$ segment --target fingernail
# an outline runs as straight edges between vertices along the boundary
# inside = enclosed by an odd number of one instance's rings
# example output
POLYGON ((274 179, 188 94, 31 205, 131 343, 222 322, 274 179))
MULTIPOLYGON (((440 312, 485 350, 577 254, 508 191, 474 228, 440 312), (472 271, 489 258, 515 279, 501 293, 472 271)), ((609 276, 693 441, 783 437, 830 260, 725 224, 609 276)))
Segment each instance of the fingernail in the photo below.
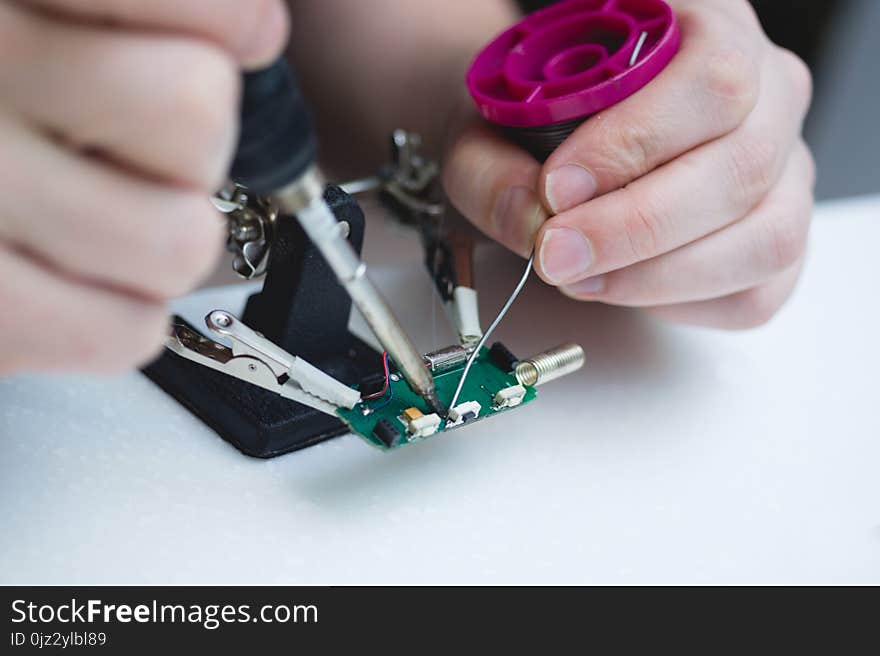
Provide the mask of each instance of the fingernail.
POLYGON ((548 175, 546 180, 545 195, 550 206, 554 213, 560 213, 590 200, 596 194, 597 186, 595 178, 588 170, 578 165, 570 164, 554 170, 548 175))
POLYGON ((505 190, 499 198, 494 208, 492 220, 495 237, 503 244, 521 254, 527 254, 531 249, 538 230, 548 217, 535 191, 525 187, 512 187, 505 190))
POLYGON ((264 4, 265 8, 261 20, 257 21, 252 31, 241 47, 240 56, 243 64, 248 68, 266 66, 275 55, 275 46, 283 41, 283 33, 287 28, 287 10, 282 2, 273 1, 264 4))
POLYGON ((575 297, 598 294, 604 291, 605 285, 605 277, 601 275, 584 279, 576 283, 569 285, 565 285, 560 289, 567 295, 575 297))
POLYGON ((539 265, 546 278, 553 284, 559 284, 584 278, 593 262, 593 250, 587 239, 578 231, 568 228, 550 228, 545 234, 541 245, 539 257, 539 265))

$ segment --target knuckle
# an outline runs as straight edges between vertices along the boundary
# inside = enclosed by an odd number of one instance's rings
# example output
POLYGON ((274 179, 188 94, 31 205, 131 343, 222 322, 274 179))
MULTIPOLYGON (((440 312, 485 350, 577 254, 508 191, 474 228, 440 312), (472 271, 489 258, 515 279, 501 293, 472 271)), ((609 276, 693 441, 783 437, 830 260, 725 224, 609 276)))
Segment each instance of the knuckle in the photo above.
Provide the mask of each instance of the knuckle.
POLYGON ((633 261, 640 261, 652 258, 663 250, 665 230, 665 222, 661 212, 657 211, 648 200, 628 188, 623 191, 629 196, 623 220, 623 231, 627 238, 633 261))
POLYGON ((807 247, 809 228, 809 211, 790 211, 779 215, 773 220, 766 223, 762 232, 761 243, 761 249, 764 254, 765 263, 770 271, 781 272, 795 265, 802 257, 807 247))
POLYGON ((756 62, 742 50, 737 48, 727 48, 714 53, 707 59, 706 68, 707 86, 711 94, 723 101, 722 106, 725 113, 733 118, 741 120, 751 112, 757 104, 759 92, 759 72, 756 62))
POLYGON ((767 194, 773 185, 779 156, 779 147, 774 139, 758 135, 741 134, 732 144, 729 156, 730 175, 734 190, 745 205, 752 206, 767 194))
POLYGON ((221 119, 226 119, 232 112, 238 92, 237 76, 231 59, 218 50, 206 47, 197 46, 189 48, 189 55, 181 64, 181 70, 178 78, 177 99, 180 105, 180 110, 184 115, 198 120, 217 123, 221 119))
POLYGON ((658 156, 657 152, 658 138, 652 125, 646 121, 614 120, 616 121, 606 121, 598 136, 598 141, 593 152, 604 155, 605 163, 602 167, 615 177, 627 180, 642 176, 653 168, 658 156))
POLYGON ((201 162, 199 174, 209 179, 205 182, 216 183, 231 154, 237 120, 237 102, 240 91, 240 80, 232 60, 220 51, 207 47, 188 47, 188 56, 182 57, 169 99, 171 114, 181 130, 185 130, 187 143, 192 145, 194 158, 201 162))

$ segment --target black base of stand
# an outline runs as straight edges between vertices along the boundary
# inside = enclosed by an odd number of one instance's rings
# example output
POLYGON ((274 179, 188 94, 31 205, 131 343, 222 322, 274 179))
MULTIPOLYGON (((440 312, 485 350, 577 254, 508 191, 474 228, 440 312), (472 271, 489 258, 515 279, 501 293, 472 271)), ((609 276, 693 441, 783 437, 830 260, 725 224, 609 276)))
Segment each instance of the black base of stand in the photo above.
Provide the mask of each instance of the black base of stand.
MULTIPOLYGON (((266 280, 262 292, 250 297, 242 321, 292 354, 299 356, 346 384, 354 384, 382 369, 382 360, 378 353, 347 330, 352 302, 320 254, 293 218, 279 219, 266 280)), ((347 432, 345 424, 340 420, 257 387, 197 364, 166 351, 161 358, 143 371, 147 376, 224 438, 248 456, 270 458, 310 446, 347 432)), ((338 188, 330 187, 324 197, 339 220, 347 222, 350 228, 349 240, 357 251, 361 250, 364 233, 364 216, 356 202, 338 188)))

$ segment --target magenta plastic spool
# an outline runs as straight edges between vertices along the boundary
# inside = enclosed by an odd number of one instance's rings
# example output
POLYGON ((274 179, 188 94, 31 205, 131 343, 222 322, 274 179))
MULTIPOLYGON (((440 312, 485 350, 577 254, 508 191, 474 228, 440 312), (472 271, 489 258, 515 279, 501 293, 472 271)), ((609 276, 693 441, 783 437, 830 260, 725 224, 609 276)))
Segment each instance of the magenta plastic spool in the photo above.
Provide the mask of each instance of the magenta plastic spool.
POLYGON ((509 135, 542 161, 584 120, 632 95, 656 77, 674 57, 680 45, 680 32, 672 9, 663 0, 564 0, 547 8, 531 14, 492 41, 475 59, 467 76, 468 88, 482 115, 489 121, 505 128, 509 135))

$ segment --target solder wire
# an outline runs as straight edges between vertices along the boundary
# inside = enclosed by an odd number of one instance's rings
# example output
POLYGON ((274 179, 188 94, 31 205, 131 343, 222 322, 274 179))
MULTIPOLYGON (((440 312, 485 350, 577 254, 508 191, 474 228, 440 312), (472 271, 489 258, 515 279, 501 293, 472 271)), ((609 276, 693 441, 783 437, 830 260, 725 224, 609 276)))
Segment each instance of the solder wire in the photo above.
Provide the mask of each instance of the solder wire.
POLYGON ((457 387, 449 406, 450 411, 454 408, 457 402, 474 361, 478 356, 491 335, 506 315, 521 292, 528 280, 533 267, 535 256, 534 250, 531 252, 526 268, 518 284, 490 326, 485 332, 474 350, 468 359, 457 387))

